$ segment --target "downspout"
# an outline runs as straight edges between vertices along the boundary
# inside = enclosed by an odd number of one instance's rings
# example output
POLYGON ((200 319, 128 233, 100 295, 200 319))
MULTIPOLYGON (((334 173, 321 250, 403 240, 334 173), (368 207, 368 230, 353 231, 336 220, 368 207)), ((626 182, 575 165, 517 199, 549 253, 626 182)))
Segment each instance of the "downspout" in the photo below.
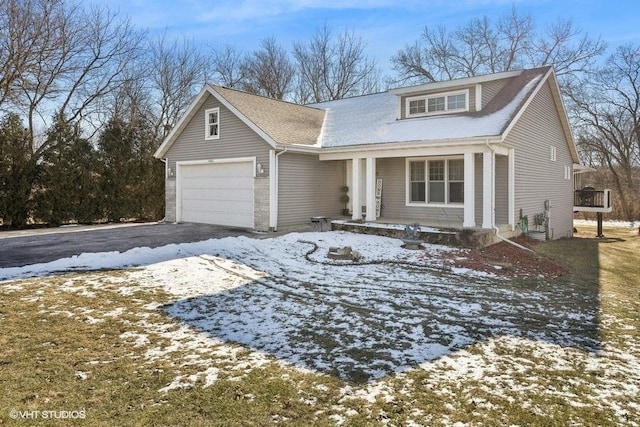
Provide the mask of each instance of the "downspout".
MULTIPOLYGON (((169 176, 168 170, 169 164, 167 158, 161 158, 160 160, 164 163, 165 167, 165 180, 164 178, 165 184, 165 188, 164 192, 165 196, 165 201, 166 199, 166 182, 169 176)), ((166 221, 166 207, 165 210, 165 215, 161 221, 159 222, 165 223, 166 221)))
POLYGON ((278 157, 283 154, 287 152, 287 146, 283 150, 275 154, 274 171, 270 171, 274 174, 275 185, 274 186, 274 191, 275 195, 274 200, 275 200, 274 213, 275 219, 273 232, 277 231, 278 227, 278 215, 279 193, 279 162, 278 157))
MULTIPOLYGON (((494 231, 497 238, 514 246, 529 252, 534 253, 534 251, 509 239, 508 239, 501 235, 499 229, 495 223, 495 208, 494 204, 495 196, 491 198, 491 210, 492 214, 491 219, 491 225, 494 231)), ((491 175, 492 182, 491 183, 492 193, 495 193, 495 158, 496 152, 487 139, 485 142, 486 146, 492 151, 493 155, 494 167, 494 171, 491 175)))

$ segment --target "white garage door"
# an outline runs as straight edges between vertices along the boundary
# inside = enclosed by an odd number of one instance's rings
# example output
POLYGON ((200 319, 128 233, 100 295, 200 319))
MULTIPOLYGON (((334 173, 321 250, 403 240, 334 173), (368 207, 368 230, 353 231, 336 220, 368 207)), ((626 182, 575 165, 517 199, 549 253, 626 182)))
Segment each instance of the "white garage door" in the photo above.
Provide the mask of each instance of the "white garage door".
POLYGON ((253 162, 248 160, 241 162, 215 163, 188 165, 180 165, 178 205, 181 210, 180 221, 252 228, 254 227, 254 197, 253 162))

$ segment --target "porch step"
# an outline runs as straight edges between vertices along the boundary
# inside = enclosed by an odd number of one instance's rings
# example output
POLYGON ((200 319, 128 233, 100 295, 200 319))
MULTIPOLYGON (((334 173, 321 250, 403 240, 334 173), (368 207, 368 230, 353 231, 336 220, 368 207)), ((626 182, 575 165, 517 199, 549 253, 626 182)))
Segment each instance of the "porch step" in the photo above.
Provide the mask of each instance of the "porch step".
MULTIPOLYGON (((419 238, 426 243, 468 248, 482 248, 494 243, 494 238, 495 234, 492 230, 454 229, 440 229, 423 226, 418 234, 419 238)), ((331 222, 331 229, 364 234, 376 235, 401 239, 405 236, 405 228, 406 224, 392 224, 368 222, 361 222, 341 220, 335 220, 331 222)))

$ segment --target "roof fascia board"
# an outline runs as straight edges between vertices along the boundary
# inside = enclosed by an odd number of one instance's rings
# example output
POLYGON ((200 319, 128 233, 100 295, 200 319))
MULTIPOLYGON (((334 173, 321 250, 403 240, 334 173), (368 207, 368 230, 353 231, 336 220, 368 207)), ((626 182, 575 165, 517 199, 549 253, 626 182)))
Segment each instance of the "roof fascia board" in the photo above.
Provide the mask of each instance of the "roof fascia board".
POLYGON ((530 104, 541 89, 544 85, 551 74, 554 68, 550 68, 540 81, 538 83, 532 92, 531 92, 522 106, 511 121, 502 134, 501 139, 503 141, 505 140, 510 132, 515 126, 530 104))
POLYGON ((266 133, 259 127, 255 123, 250 120, 232 104, 212 87, 211 85, 207 84, 208 91, 213 96, 228 109, 235 115, 245 124, 249 127, 268 143, 274 150, 277 146, 276 142, 266 133))
POLYGON ((552 81, 550 83, 552 95, 556 108, 558 112, 560 121, 574 162, 580 163, 577 148, 571 130, 569 123, 568 116, 561 97, 559 88, 555 74, 554 68, 551 66, 513 119, 503 133, 501 139, 503 143, 510 132, 515 126, 530 104, 538 93, 550 78, 552 81))
POLYGON ((433 152, 432 155, 440 155, 446 152, 453 154, 462 154, 466 151, 473 152, 482 152, 488 150, 487 144, 496 144, 500 143, 500 139, 496 137, 491 138, 484 137, 480 138, 473 138, 458 140, 443 140, 436 142, 403 143, 371 144, 346 147, 332 148, 325 148, 320 151, 320 160, 340 160, 345 159, 374 157, 378 158, 385 157, 401 157, 418 155, 417 153, 423 153, 419 155, 428 155, 429 150, 433 152))
POLYGON ((298 144, 278 144, 275 148, 278 150, 285 150, 288 152, 304 153, 311 154, 317 154, 322 152, 323 150, 321 147, 298 144))
POLYGON ((403 95, 423 91, 435 90, 464 85, 472 85, 500 79, 518 76, 522 73, 522 69, 517 71, 510 71, 494 74, 483 75, 444 81, 441 81, 429 83, 400 88, 390 89, 389 93, 397 95, 403 95))
POLYGON ((555 72, 553 72, 551 77, 553 82, 551 86, 553 96, 557 105, 561 123, 571 152, 575 163, 580 164, 581 160, 579 156, 577 147, 570 124, 568 114, 564 105, 561 92, 555 72))
POLYGON ((173 143, 178 134, 181 133, 184 128, 201 105, 203 104, 208 92, 206 85, 205 85, 186 110, 186 112, 180 119, 163 142, 158 148, 154 154, 154 157, 159 159, 164 157, 164 156, 173 143))

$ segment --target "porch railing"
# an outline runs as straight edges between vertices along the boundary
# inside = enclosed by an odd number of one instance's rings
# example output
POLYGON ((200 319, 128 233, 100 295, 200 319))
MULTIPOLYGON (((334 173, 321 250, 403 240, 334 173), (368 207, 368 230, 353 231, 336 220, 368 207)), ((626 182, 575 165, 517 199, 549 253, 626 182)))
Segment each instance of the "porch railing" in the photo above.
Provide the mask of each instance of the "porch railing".
POLYGON ((588 189, 583 189, 581 190, 575 190, 574 195, 574 211, 608 212, 612 212, 611 199, 611 193, 609 189, 602 190, 588 189))

